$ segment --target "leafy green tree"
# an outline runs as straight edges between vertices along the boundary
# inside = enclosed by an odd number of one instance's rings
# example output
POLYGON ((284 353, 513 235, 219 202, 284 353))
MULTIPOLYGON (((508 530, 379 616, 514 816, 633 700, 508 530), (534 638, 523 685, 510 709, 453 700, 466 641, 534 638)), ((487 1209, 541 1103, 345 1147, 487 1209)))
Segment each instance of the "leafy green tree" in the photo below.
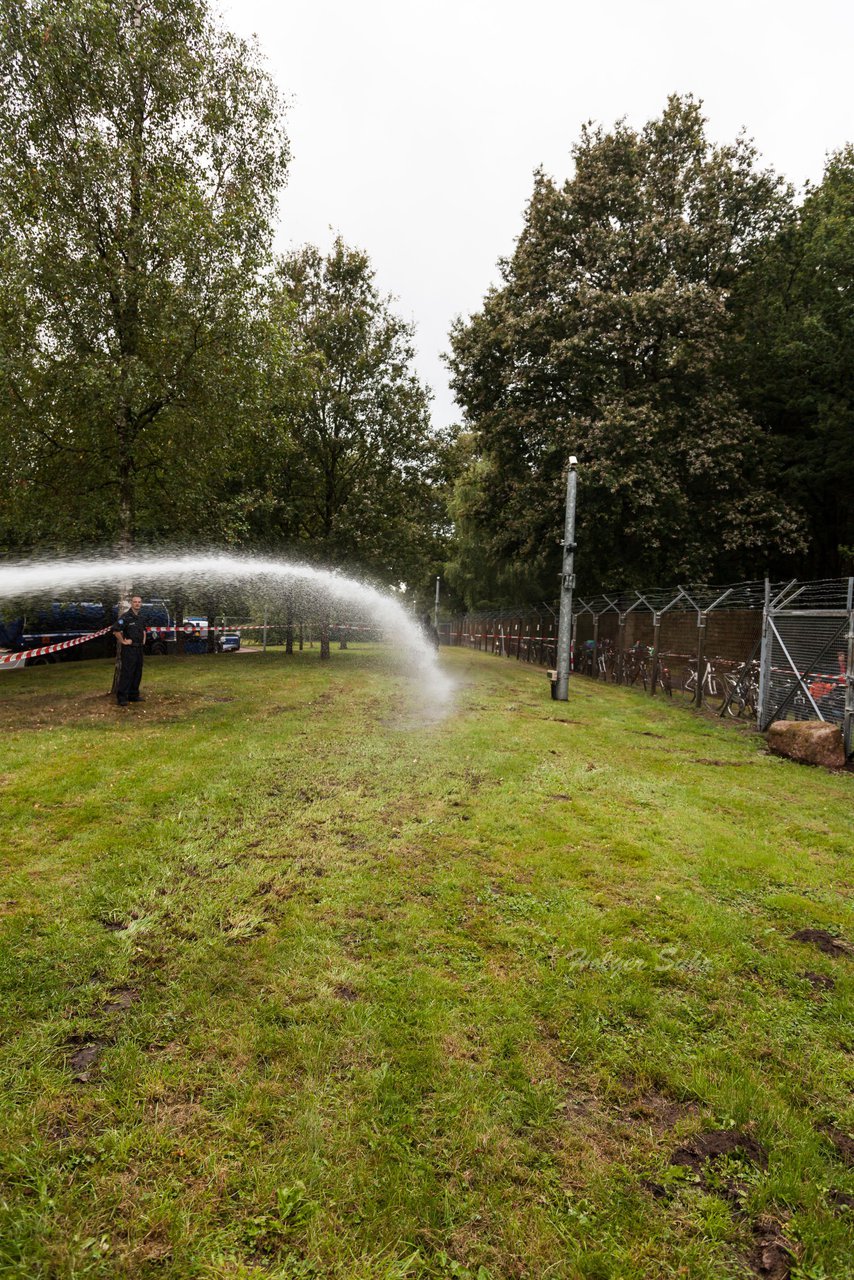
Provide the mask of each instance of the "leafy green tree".
POLYGON ((733 282, 755 246, 777 232, 788 215, 791 194, 779 178, 757 169, 755 150, 743 137, 723 147, 708 141, 700 106, 690 98, 672 97, 662 115, 639 131, 622 122, 609 131, 586 125, 574 150, 575 174, 561 187, 539 172, 515 252, 502 266, 503 285, 488 295, 480 312, 451 331, 452 381, 472 438, 471 459, 459 480, 454 500, 460 536, 456 563, 485 566, 465 588, 472 604, 499 591, 507 599, 551 598, 556 590, 566 456, 579 456, 579 581, 587 587, 736 574, 763 567, 769 551, 795 549, 803 544, 798 516, 767 484, 762 461, 768 446, 760 425, 743 408, 728 371, 739 336, 729 304, 733 282))
POLYGON ((802 206, 781 233, 768 243, 739 282, 735 297, 743 331, 751 338, 738 349, 743 398, 751 413, 764 424, 774 444, 779 488, 785 499, 804 508, 808 522, 808 552, 798 568, 817 577, 854 572, 854 369, 850 355, 854 349, 854 149, 850 145, 830 157, 822 183, 808 190, 802 206))
POLYGON ((0 531, 5 544, 110 541, 123 545, 204 524, 207 478, 224 462, 230 434, 241 425, 258 393, 259 362, 264 342, 261 273, 268 261, 272 215, 288 157, 277 96, 254 47, 218 28, 204 0, 0 0, 0 477, 10 495, 0 531))
POLYGON ((278 271, 279 295, 273 311, 281 341, 278 375, 271 384, 272 405, 257 434, 255 451, 265 462, 244 498, 253 506, 249 521, 258 537, 285 542, 300 553, 334 565, 360 568, 387 583, 412 582, 437 558, 446 520, 436 485, 441 479, 442 442, 430 431, 429 393, 413 371, 412 328, 393 314, 388 301, 378 293, 368 256, 338 240, 327 257, 310 245, 283 259, 278 271))

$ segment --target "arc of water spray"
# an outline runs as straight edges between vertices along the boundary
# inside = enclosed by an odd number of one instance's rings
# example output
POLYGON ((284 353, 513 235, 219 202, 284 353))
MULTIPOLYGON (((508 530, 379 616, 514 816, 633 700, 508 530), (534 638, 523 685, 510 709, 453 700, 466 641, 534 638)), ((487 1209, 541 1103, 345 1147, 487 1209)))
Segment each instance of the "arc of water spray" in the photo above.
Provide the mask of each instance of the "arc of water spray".
POLYGON ((315 586, 342 602, 367 608, 373 615, 386 638, 399 643, 411 657, 425 695, 435 702, 446 702, 451 684, 438 668, 435 653, 418 625, 393 597, 363 582, 336 572, 287 561, 223 554, 198 556, 145 556, 116 559, 87 559, 72 561, 36 561, 0 567, 0 601, 49 592, 62 593, 84 586, 109 585, 114 589, 117 582, 187 579, 200 583, 266 578, 278 581, 296 581, 315 586))

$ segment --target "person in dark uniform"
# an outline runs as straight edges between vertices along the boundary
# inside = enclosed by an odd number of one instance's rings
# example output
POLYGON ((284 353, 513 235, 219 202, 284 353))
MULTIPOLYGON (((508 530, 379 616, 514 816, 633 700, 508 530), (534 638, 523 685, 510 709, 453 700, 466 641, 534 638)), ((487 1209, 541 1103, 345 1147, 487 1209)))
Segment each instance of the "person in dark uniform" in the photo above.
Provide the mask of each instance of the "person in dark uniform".
POLYGON ((123 706, 143 700, 139 692, 143 663, 143 649, 145 638, 145 624, 141 615, 141 597, 136 595, 132 597, 130 608, 118 618, 113 630, 120 653, 120 670, 117 691, 118 705, 123 706))
POLYGON ((438 651, 440 644, 440 639, 439 632, 433 624, 431 620, 429 612, 423 615, 421 619, 421 626, 425 636, 429 643, 438 651))

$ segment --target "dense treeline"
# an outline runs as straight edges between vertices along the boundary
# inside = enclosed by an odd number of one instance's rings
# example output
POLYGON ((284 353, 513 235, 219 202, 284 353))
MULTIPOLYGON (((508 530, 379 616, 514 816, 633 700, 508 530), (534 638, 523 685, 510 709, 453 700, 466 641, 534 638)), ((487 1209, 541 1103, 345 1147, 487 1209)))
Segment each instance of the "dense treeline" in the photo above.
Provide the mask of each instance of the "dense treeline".
POLYGON ((554 596, 566 456, 579 456, 579 564, 581 585, 591 587, 761 575, 765 570, 832 575, 848 570, 854 561, 852 373, 852 270, 854 259, 854 156, 850 149, 830 158, 824 182, 799 205, 784 180, 758 166, 756 151, 743 136, 727 147, 710 143, 698 103, 673 97, 660 117, 638 131, 621 122, 611 130, 587 126, 574 150, 575 172, 561 187, 539 172, 514 254, 501 264, 502 286, 489 293, 480 312, 453 328, 449 364, 466 423, 457 444, 459 472, 452 499, 458 537, 449 576, 471 605, 554 596))
POLYGON ((368 571, 387 583, 416 582, 441 563, 444 514, 440 473, 443 445, 429 430, 429 394, 412 373, 412 333, 377 291, 367 256, 338 242, 326 259, 311 247, 277 262, 271 248, 277 197, 286 176, 289 155, 281 104, 256 47, 219 28, 207 0, 74 0, 0 0, 0 545, 10 552, 109 545, 212 544, 274 548, 368 571))

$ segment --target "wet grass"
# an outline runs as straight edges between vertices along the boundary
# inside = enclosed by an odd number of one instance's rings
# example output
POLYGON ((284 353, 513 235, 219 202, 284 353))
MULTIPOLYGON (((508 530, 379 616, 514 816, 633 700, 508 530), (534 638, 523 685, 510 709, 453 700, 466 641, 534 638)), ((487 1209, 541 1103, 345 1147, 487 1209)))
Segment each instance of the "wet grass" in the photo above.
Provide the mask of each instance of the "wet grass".
POLYGON ((853 776, 824 774, 764 755, 762 740, 636 692, 576 682, 569 705, 551 703, 545 676, 507 661, 454 652, 442 657, 459 682, 454 709, 443 721, 421 723, 382 650, 353 648, 321 666, 314 652, 149 662, 142 705, 121 713, 103 697, 107 666, 87 663, 0 675, 2 854, 2 1094, 0 1098, 0 1273, 3 1277, 486 1278, 799 1276, 804 1280, 839 1280, 853 1273, 854 975, 851 873, 853 776), (825 949, 792 936, 819 929, 841 944, 825 949))

